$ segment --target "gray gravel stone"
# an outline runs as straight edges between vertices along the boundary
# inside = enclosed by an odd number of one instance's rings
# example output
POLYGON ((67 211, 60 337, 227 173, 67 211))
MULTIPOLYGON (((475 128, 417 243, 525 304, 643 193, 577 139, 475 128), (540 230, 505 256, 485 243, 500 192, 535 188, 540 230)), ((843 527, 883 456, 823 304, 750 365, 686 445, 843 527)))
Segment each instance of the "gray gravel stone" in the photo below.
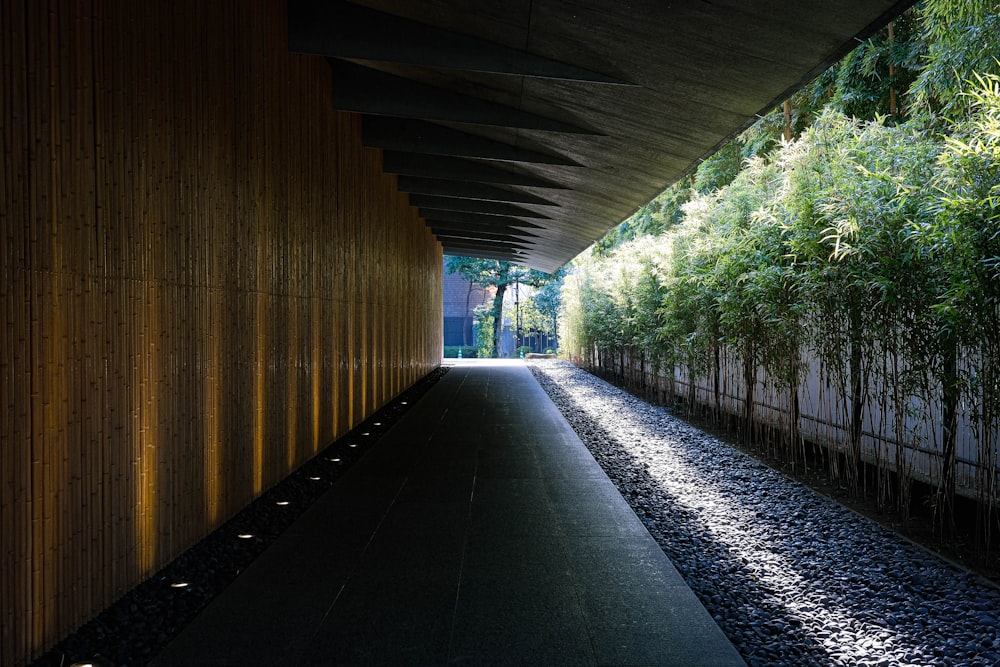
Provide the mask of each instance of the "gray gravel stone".
POLYGON ((529 361, 532 372, 683 576, 750 665, 1000 665, 1000 591, 988 581, 957 569, 878 525, 770 469, 715 438, 562 360, 529 361))

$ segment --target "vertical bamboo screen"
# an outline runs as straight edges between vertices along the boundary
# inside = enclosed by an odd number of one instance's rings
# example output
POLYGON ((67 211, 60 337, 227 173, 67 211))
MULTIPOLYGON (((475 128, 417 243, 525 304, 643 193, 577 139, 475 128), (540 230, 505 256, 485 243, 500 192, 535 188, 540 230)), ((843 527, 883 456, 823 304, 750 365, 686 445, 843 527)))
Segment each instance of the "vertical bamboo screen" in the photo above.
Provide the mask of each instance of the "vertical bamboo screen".
MULTIPOLYGON (((875 355, 872 366, 876 368, 868 380, 869 394, 883 399, 867 401, 863 410, 860 455, 862 461, 936 487, 942 485, 943 449, 941 430, 943 408, 940 385, 932 387, 931 393, 919 396, 904 395, 901 402, 892 397, 895 385, 889 365, 894 362, 905 370, 906 359, 875 355)), ((840 386, 822 359, 807 350, 801 353, 801 377, 795 392, 761 367, 757 368, 753 407, 753 428, 777 457, 787 454, 777 449, 788 442, 780 439, 794 431, 806 441, 843 454, 848 450, 850 434, 850 399, 845 386, 840 386)), ((580 360, 592 372, 619 382, 632 390, 670 404, 678 398, 732 417, 742 417, 748 391, 743 374, 742 359, 737 350, 722 346, 718 371, 720 394, 716 405, 714 369, 692 377, 689 365, 652 362, 653 355, 632 347, 595 351, 580 360)), ((982 445, 983 441, 996 442, 1000 434, 983 432, 985 428, 975 423, 977 407, 974 398, 959 406, 956 430, 956 493, 983 502, 995 503, 996 454, 982 445)), ((969 351, 965 363, 978 352, 969 351)), ((840 465, 834 457, 830 465, 840 465)))
POLYGON ((321 59, 289 55, 282 0, 90 0, 14 0, 0 3, 2 182, 0 376, 2 549, 0 664, 19 665, 31 659, 221 523, 259 494, 440 362, 441 320, 441 248, 380 168, 380 153, 361 148, 359 118, 333 111, 329 69, 321 59))

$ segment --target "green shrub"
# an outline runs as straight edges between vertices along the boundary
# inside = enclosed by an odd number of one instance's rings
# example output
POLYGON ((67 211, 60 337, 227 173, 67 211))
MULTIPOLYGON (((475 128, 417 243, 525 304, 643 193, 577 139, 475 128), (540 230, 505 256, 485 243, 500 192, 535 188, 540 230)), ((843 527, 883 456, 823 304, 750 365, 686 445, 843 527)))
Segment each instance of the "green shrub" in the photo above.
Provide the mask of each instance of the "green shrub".
POLYGON ((457 358, 461 356, 461 358, 474 358, 478 357, 478 351, 476 347, 472 346, 444 346, 444 358, 457 358))

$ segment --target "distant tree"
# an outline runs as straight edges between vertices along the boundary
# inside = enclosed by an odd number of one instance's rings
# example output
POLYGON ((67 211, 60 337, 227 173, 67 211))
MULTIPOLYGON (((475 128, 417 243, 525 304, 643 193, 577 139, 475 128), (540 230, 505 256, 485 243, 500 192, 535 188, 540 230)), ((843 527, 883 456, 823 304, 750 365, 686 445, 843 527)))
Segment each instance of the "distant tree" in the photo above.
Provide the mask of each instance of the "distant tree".
POLYGON ((536 287, 540 287, 562 276, 562 269, 550 274, 507 261, 467 257, 447 256, 446 261, 447 273, 457 273, 470 282, 486 287, 494 287, 495 291, 491 310, 493 326, 491 347, 494 356, 500 356, 500 338, 502 330, 502 313, 503 299, 508 286, 518 282, 536 287))
MULTIPOLYGON (((547 336, 551 341, 557 334, 557 320, 561 302, 561 296, 563 281, 562 270, 558 275, 548 282, 540 287, 531 298, 532 309, 538 314, 538 319, 532 322, 531 330, 540 336, 547 336)), ((555 347, 557 343, 550 343, 550 346, 555 347)))

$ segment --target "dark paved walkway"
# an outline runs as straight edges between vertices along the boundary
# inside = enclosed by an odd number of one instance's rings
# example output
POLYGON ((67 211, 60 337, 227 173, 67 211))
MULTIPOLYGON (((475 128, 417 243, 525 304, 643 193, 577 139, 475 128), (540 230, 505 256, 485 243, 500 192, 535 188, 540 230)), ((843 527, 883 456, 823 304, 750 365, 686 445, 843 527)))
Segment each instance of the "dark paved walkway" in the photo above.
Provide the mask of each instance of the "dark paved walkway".
POLYGON ((742 660, 521 362, 460 362, 312 507, 158 656, 153 665, 519 664, 524 665, 742 665, 742 660))

